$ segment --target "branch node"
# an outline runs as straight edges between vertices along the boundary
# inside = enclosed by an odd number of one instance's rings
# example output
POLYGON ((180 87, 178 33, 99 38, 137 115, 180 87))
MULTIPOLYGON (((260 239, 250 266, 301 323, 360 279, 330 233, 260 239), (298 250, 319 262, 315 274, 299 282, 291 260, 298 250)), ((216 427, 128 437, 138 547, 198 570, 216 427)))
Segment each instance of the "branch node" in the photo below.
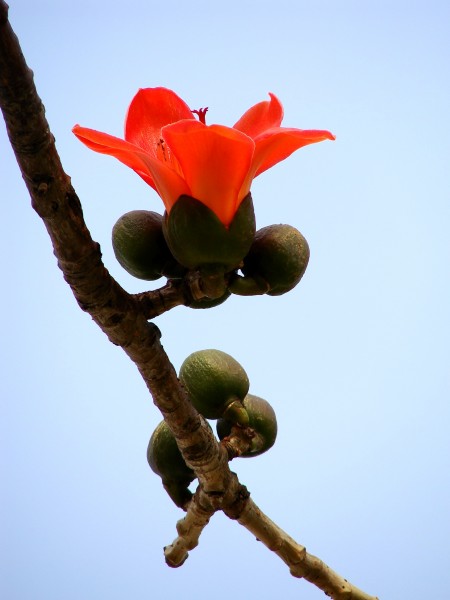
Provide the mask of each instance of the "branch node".
POLYGON ((48 184, 44 182, 42 182, 38 185, 37 194, 41 197, 42 197, 47 193, 48 189, 48 184))

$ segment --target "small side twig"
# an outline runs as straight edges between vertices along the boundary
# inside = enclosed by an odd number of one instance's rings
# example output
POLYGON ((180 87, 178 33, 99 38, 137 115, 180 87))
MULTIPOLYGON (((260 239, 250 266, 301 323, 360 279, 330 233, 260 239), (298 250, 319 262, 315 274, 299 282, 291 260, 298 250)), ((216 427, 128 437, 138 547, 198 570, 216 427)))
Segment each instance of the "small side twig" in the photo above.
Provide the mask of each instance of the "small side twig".
POLYGON ((187 508, 187 512, 183 519, 179 520, 176 525, 178 536, 172 543, 164 548, 165 560, 168 566, 175 568, 183 565, 188 556, 188 551, 194 549, 198 544, 199 538, 203 530, 216 510, 211 506, 207 507, 203 507, 199 501, 199 489, 196 494, 192 499, 187 508))
POLYGON ((164 286, 156 290, 148 291, 130 295, 136 306, 136 310, 147 320, 151 320, 177 306, 187 305, 187 295, 185 289, 185 281, 181 279, 179 280, 168 280, 164 286))

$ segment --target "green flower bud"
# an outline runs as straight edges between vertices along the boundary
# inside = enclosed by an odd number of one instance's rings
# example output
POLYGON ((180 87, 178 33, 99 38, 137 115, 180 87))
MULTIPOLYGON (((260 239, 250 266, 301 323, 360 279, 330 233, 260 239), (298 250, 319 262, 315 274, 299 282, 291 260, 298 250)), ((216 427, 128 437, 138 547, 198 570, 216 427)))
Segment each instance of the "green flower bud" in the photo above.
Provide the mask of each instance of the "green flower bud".
POLYGON ((252 245, 249 252, 245 258, 242 270, 245 276, 242 281, 236 279, 230 287, 231 292, 247 296, 246 290, 254 290, 253 293, 264 293, 264 286, 262 281, 267 282, 269 288, 266 293, 274 296, 283 294, 293 289, 301 279, 306 269, 309 259, 309 247, 306 240, 300 232, 292 226, 280 224, 268 226, 257 231, 252 245))
POLYGON ((167 277, 181 277, 186 270, 175 261, 166 243, 162 230, 162 216, 152 211, 136 210, 127 213, 120 217, 113 228, 112 235, 113 250, 118 261, 129 274, 140 279, 151 281, 159 279, 163 275, 167 277))
POLYGON ((248 416, 241 402, 248 392, 249 386, 248 376, 242 366, 231 356, 218 350, 210 349, 195 352, 186 358, 180 369, 179 378, 185 389, 191 402, 202 415, 209 419, 215 419, 225 416, 232 421, 244 425, 248 424, 248 416))
POLYGON ((163 485, 165 489, 175 504, 182 508, 191 499, 192 494, 188 488, 189 484, 196 478, 194 471, 187 466, 177 445, 175 438, 164 420, 158 424, 151 437, 148 445, 147 454, 147 460, 152 470, 161 477, 163 485))

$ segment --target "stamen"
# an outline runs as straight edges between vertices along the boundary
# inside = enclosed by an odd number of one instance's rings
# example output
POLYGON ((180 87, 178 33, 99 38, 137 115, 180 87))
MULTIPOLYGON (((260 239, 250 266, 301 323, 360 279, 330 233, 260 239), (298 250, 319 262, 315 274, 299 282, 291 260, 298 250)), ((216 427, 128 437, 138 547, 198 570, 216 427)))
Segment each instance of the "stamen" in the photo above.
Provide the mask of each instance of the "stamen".
POLYGON ((191 112, 197 115, 201 123, 206 124, 206 112, 208 111, 208 107, 204 108, 201 108, 197 110, 192 110, 191 112))
POLYGON ((167 160, 164 143, 165 143, 163 139, 161 137, 159 141, 157 144, 157 155, 161 153, 162 151, 162 159, 163 161, 167 161, 167 160))

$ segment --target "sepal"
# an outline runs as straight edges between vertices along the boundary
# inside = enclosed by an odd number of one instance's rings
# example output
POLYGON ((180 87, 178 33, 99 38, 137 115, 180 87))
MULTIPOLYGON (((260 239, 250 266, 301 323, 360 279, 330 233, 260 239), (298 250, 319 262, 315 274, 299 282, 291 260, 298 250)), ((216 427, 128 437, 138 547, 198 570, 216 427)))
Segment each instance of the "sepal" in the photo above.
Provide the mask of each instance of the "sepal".
POLYGON ((198 200, 186 195, 180 196, 173 206, 169 214, 165 213, 163 223, 163 231, 167 244, 176 260, 187 268, 193 270, 206 268, 210 273, 214 270, 225 272, 238 268, 241 264, 244 257, 248 252, 253 241, 255 233, 255 218, 252 199, 249 193, 241 203, 230 225, 226 227, 212 210, 198 200))

